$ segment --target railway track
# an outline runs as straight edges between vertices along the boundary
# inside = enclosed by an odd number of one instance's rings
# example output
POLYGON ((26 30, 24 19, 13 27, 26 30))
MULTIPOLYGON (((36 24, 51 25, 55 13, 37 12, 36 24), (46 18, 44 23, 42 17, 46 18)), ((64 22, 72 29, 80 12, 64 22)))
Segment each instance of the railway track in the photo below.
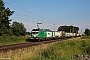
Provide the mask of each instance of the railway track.
POLYGON ((55 42, 61 41, 64 40, 71 39, 69 38, 65 39, 67 38, 64 39, 52 40, 39 42, 28 42, 15 44, 4 45, 0 46, 0 52, 6 52, 10 50, 13 50, 20 49, 28 47, 35 46, 39 45, 44 44, 55 42))

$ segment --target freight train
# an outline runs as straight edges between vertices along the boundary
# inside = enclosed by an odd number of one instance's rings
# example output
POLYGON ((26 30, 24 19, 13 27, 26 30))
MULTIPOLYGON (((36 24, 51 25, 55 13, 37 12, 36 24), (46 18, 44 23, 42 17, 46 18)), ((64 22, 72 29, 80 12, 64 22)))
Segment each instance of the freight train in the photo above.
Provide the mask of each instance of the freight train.
POLYGON ((56 39, 67 38, 80 36, 80 34, 74 33, 68 33, 64 31, 52 31, 49 29, 32 29, 31 34, 31 38, 29 39, 34 40, 38 40, 36 41, 45 40, 49 40, 56 39))

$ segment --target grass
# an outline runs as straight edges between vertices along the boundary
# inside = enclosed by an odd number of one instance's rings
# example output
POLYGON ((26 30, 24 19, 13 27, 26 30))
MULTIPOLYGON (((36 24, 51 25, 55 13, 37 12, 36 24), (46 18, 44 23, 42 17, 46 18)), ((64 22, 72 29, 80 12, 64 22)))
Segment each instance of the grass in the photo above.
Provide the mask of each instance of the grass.
POLYGON ((18 37, 19 36, 0 36, 0 45, 10 44, 17 43, 25 42, 26 37, 22 36, 18 37))
POLYGON ((90 36, 84 36, 82 37, 80 38, 82 39, 90 39, 90 36))
MULTIPOLYGON (((82 41, 82 37, 81 39, 74 39, 67 41, 62 41, 55 44, 50 47, 42 53, 41 54, 41 60, 70 60, 71 58, 72 57, 78 54, 85 55, 90 55, 90 39, 85 38, 87 39, 84 38, 82 41)), ((38 58, 34 59, 35 60, 39 60, 39 56, 40 56, 39 54, 38 58)), ((73 59, 76 60, 78 59, 73 59)))
POLYGON ((0 53, 0 58, 10 58, 12 60, 32 60, 36 58, 36 57, 39 58, 37 56, 42 52, 45 50, 47 50, 47 47, 50 47, 52 44, 49 45, 49 44, 45 45, 41 45, 27 48, 20 49, 13 51, 9 51, 5 53, 0 53), (41 47, 42 47, 42 48, 41 49, 41 47))
MULTIPOLYGON (((73 39, 62 41, 55 43, 46 44, 32 47, 21 49, 20 49, 13 51, 9 51, 6 53, 0 53, 0 58, 10 58, 12 60, 70 60, 71 58, 72 57, 76 55, 77 54, 90 55, 90 39, 88 39, 83 37, 81 38, 73 39)), ((75 59, 73 60, 77 60, 79 59, 75 59)))

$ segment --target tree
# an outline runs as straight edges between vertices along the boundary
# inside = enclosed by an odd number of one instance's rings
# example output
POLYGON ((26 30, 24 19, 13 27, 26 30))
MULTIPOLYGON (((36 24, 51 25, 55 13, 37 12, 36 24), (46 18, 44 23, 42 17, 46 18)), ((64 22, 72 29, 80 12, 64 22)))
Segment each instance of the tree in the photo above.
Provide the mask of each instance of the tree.
POLYGON ((7 34, 7 31, 9 34, 9 27, 10 29, 9 25, 11 20, 9 18, 14 12, 15 11, 10 11, 10 9, 9 8, 5 8, 4 4, 6 4, 1 0, 0 1, 0 36, 5 35, 3 34, 7 34))
POLYGON ((62 30, 67 32, 70 33, 71 31, 71 33, 75 32, 73 33, 78 33, 79 27, 72 26, 68 26, 64 25, 66 26, 60 26, 58 29, 58 31, 62 31, 62 30))
POLYGON ((90 35, 90 30, 87 28, 86 28, 84 33, 87 37, 88 36, 90 35))
POLYGON ((17 22, 13 22, 12 26, 11 24, 12 32, 13 30, 14 35, 19 36, 24 36, 26 33, 26 28, 25 28, 23 23, 21 22, 22 23, 17 22))
POLYGON ((30 35, 31 33, 30 32, 26 32, 26 35, 30 35))

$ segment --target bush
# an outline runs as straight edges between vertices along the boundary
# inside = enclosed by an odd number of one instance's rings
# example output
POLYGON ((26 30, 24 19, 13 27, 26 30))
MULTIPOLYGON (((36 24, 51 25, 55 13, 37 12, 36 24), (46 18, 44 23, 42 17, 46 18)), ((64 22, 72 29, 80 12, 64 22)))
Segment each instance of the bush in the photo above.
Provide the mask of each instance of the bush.
POLYGON ((18 43, 26 41, 25 40, 25 38, 24 37, 12 36, 0 36, 0 45, 9 44, 18 43))

